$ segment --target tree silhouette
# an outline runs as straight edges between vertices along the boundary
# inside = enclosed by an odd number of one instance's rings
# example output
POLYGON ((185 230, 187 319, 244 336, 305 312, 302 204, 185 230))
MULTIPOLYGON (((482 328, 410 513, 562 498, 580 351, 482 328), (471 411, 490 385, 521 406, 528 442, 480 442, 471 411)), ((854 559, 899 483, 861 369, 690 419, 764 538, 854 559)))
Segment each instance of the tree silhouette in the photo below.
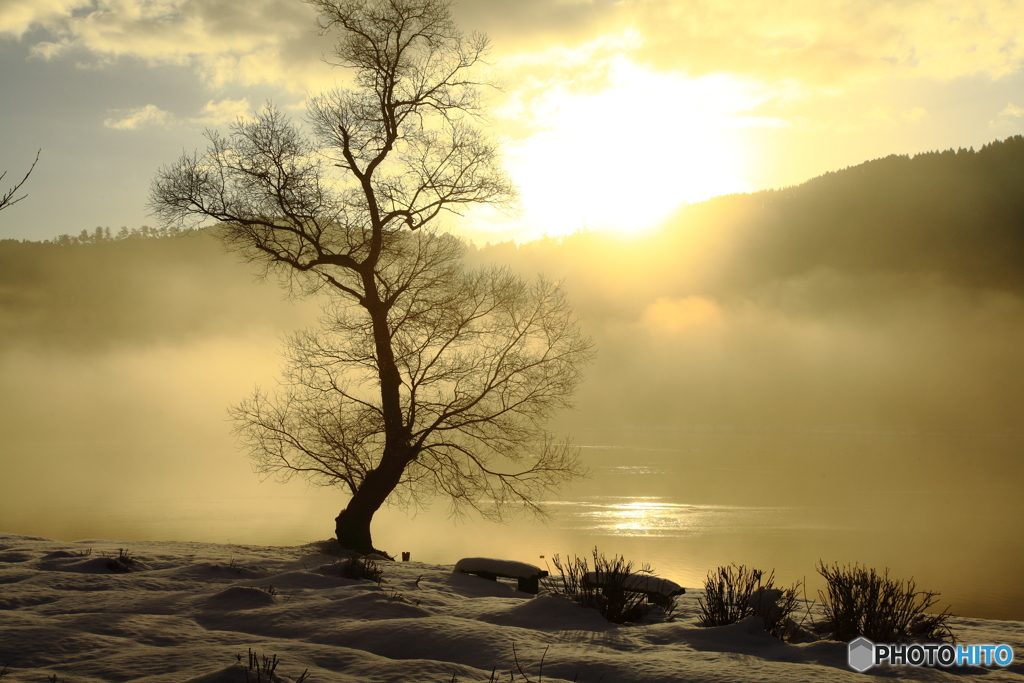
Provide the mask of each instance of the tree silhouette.
MULTIPOLYGON (((30 168, 20 182, 2 195, 0 195, 0 211, 11 206, 25 198, 28 194, 15 198, 16 194, 28 179, 37 164, 41 151, 39 150, 30 168)), ((0 181, 6 176, 6 171, 0 174, 0 181)))
POLYGON ((566 406, 592 346, 580 333, 558 285, 541 280, 531 285, 501 269, 470 270, 462 264, 463 248, 459 240, 433 230, 438 217, 474 205, 508 206, 515 190, 498 165, 496 152, 474 126, 482 83, 473 76, 488 46, 485 35, 463 35, 453 23, 446 0, 308 0, 319 12, 322 31, 337 31, 336 64, 354 71, 354 87, 330 91, 311 100, 308 113, 313 135, 307 136, 272 106, 233 126, 229 136, 208 132, 210 147, 161 170, 153 184, 151 206, 167 224, 196 224, 213 218, 223 241, 297 293, 328 292, 324 330, 299 334, 290 339, 284 386, 274 396, 259 392, 232 410, 238 430, 260 472, 304 476, 318 484, 344 486, 352 497, 336 519, 337 540, 349 549, 372 551, 371 518, 386 500, 411 505, 443 493, 457 510, 471 508, 498 519, 515 503, 538 512, 537 494, 582 473, 575 449, 555 441, 543 426, 551 410, 566 406))

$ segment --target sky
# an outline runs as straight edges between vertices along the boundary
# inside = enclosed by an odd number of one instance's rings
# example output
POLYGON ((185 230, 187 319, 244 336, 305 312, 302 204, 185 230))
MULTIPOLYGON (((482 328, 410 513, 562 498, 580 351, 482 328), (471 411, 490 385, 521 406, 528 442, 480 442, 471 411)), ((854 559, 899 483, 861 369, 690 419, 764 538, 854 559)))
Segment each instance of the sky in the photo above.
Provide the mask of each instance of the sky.
MULTIPOLYGON (((820 174, 884 156, 974 146, 1024 132, 1024 0, 783 1, 770 3, 728 0, 525 0, 513 3, 463 0, 452 9, 460 28, 490 35, 492 72, 503 88, 491 95, 487 131, 501 143, 507 169, 521 190, 520 212, 512 216, 477 213, 455 228, 479 243, 563 235, 585 228, 639 234, 666 219, 679 205, 718 195, 794 185, 820 174)), ((205 147, 204 129, 221 130, 270 101, 301 121, 306 98, 345 80, 344 72, 323 62, 333 38, 316 34, 314 11, 307 5, 293 0, 0 0, 0 168, 3 191, 19 180, 41 148, 40 163, 23 189, 29 197, 0 214, 0 237, 39 240, 96 228, 156 224, 146 207, 152 177, 184 152, 205 147)))

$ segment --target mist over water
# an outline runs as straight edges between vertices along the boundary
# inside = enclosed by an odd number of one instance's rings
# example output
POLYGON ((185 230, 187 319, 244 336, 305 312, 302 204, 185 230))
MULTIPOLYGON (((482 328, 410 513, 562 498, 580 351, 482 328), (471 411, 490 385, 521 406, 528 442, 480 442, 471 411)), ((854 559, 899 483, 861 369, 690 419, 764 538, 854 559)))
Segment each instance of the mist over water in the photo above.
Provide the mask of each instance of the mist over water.
MULTIPOLYGON (((976 436, 767 432, 739 429, 651 431, 594 429, 577 435, 588 441, 582 452, 594 475, 545 502, 551 516, 547 522, 518 518, 505 525, 449 518, 443 505, 411 515, 397 509, 383 509, 375 522, 375 538, 393 555, 406 550, 418 561, 449 565, 461 557, 482 555, 514 558, 543 565, 555 554, 588 555, 594 545, 607 554, 619 553, 689 587, 700 587, 709 569, 734 561, 770 570, 786 585, 806 578, 810 597, 823 587, 814 569, 819 560, 891 568, 893 577, 915 578, 920 588, 941 591, 943 605, 962 615, 1021 620, 1024 592, 1016 579, 1024 568, 1024 546, 1018 530, 1024 508, 1013 485, 958 487, 955 477, 924 474, 875 481, 866 474, 902 457, 916 462, 937 451, 961 453, 965 461, 958 471, 981 470, 1020 449, 1020 440, 976 436), (861 465, 861 475, 832 460, 837 451, 861 465), (747 465, 752 451, 761 457, 762 465, 747 465)), ((91 464, 47 479, 43 470, 15 472, 0 509, 5 529, 42 537, 182 540, 264 545, 294 545, 332 536, 333 518, 345 502, 338 490, 309 488, 301 483, 258 482, 227 440, 195 440, 168 434, 164 451, 147 442, 129 444, 95 443, 78 447, 76 459, 60 453, 74 444, 39 441, 33 454, 52 465, 81 460, 91 464), (129 463, 144 452, 149 465, 129 463), (122 471, 108 464, 115 457, 122 471)), ((15 459, 32 457, 22 450, 15 459)))
MULTIPOLYGON (((923 233, 912 225, 879 247, 886 225, 857 233, 847 225, 831 242, 787 213, 800 197, 760 193, 684 208, 657 233, 627 241, 592 232, 522 245, 494 245, 473 250, 469 259, 563 282, 584 329, 595 338, 598 354, 577 397, 577 411, 553 417, 555 430, 572 436, 593 476, 550 496, 548 524, 518 518, 504 526, 448 518, 443 500, 411 517, 401 510, 383 510, 373 526, 378 547, 428 562, 451 563, 463 556, 492 555, 541 563, 554 554, 620 553, 688 586, 700 586, 708 571, 731 561, 771 570, 786 585, 806 577, 811 597, 817 590, 815 563, 861 562, 936 591, 961 615, 1024 619, 1024 543, 1019 519, 1024 518, 1024 299, 1019 270, 1020 234, 992 229, 984 216, 923 233)), ((345 498, 340 491, 258 480, 236 446, 225 411, 259 386, 273 387, 281 364, 281 336, 317 322, 316 301, 286 302, 274 283, 254 283, 251 272, 204 235, 62 246, 0 242, 0 460, 5 495, 0 500, 0 530, 63 539, 100 538, 295 544, 329 537, 345 498)))

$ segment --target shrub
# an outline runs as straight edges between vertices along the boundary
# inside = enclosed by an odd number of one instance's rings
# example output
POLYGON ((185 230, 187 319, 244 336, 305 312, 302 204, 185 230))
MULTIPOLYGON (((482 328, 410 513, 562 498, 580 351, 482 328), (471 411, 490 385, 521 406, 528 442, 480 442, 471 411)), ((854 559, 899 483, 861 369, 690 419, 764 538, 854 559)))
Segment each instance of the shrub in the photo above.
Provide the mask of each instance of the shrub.
POLYGON ((340 564, 340 572, 341 576, 351 579, 369 580, 379 584, 381 583, 383 571, 374 560, 367 558, 352 558, 340 564))
POLYGON ((274 674, 279 662, 276 654, 271 657, 263 656, 261 663, 259 655, 250 648, 248 655, 248 665, 246 669, 246 682, 250 681, 249 671, 255 671, 255 683, 263 683, 264 679, 269 682, 273 682, 274 674))
POLYGON ((890 643, 917 640, 931 641, 948 639, 955 643, 955 639, 947 621, 954 616, 947 609, 937 615, 925 612, 937 602, 938 592, 918 591, 913 578, 905 582, 889 578, 887 568, 881 574, 857 564, 841 566, 837 563, 829 567, 819 560, 818 571, 827 582, 827 593, 819 592, 826 625, 835 640, 848 641, 863 636, 875 642, 890 643))
POLYGON ((596 609, 612 623, 639 622, 650 610, 648 601, 663 609, 668 617, 674 611, 676 600, 674 596, 648 595, 642 592, 626 589, 634 583, 629 578, 642 574, 653 574, 649 565, 643 565, 640 570, 633 572, 633 563, 618 555, 609 560, 595 547, 593 551, 594 571, 590 573, 587 558, 574 557, 563 562, 557 554, 551 558, 559 576, 545 580, 545 586, 550 592, 567 596, 581 606, 596 609))
POLYGON ((774 569, 766 576, 762 570, 731 564, 709 573, 705 581, 705 597, 697 599, 701 612, 698 622, 701 626, 709 627, 733 624, 749 616, 761 617, 767 632, 783 641, 791 640, 798 631, 800 625, 791 618, 798 605, 797 595, 801 581, 786 589, 774 587, 774 569))
POLYGON ((116 573, 127 573, 133 571, 136 567, 136 560, 127 548, 118 548, 118 557, 114 558, 108 558, 106 564, 107 568, 116 573))
MULTIPOLYGON (((275 672, 281 661, 275 654, 270 657, 259 655, 250 648, 248 649, 248 664, 245 670, 245 675, 247 683, 272 683, 277 677, 275 672), (250 677, 250 671, 254 672, 254 676, 250 677)), ((302 683, 308 678, 309 673, 307 668, 296 681, 296 683, 302 683)), ((237 655, 240 664, 242 660, 242 654, 237 655)))

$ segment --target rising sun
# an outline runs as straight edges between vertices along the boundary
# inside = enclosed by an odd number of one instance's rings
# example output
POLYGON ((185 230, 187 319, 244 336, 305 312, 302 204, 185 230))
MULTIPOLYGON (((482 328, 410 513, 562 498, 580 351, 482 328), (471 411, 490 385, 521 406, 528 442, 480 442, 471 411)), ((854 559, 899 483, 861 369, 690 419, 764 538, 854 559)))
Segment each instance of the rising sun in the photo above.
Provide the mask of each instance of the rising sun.
POLYGON ((747 163, 741 139, 743 130, 753 119, 742 115, 758 102, 746 85, 726 76, 707 76, 695 79, 649 71, 622 58, 611 66, 604 89, 580 92, 556 85, 530 101, 527 111, 537 132, 506 147, 509 171, 520 188, 524 222, 534 230, 553 236, 568 234, 584 228, 609 230, 622 234, 639 234, 654 227, 680 204, 749 189, 743 179, 747 163))

